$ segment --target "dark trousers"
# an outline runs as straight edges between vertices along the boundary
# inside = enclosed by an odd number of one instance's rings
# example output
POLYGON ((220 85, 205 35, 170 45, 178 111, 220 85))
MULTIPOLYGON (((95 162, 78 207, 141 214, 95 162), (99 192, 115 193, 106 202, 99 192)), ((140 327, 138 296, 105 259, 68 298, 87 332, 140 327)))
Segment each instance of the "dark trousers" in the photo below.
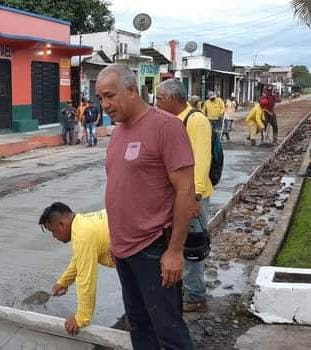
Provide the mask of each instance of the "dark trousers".
POLYGON ((69 134, 69 144, 72 145, 73 145, 74 132, 74 128, 67 127, 63 127, 62 131, 62 135, 64 143, 65 144, 67 144, 68 143, 67 138, 67 134, 69 134))
POLYGON ((273 133, 273 141, 277 141, 278 137, 278 128, 277 119, 275 113, 272 114, 274 115, 271 115, 267 113, 265 113, 265 132, 269 123, 272 127, 273 133))
POLYGON ((188 329, 182 317, 182 287, 181 283, 174 287, 168 288, 163 288, 161 284, 162 283, 160 263, 160 259, 166 248, 165 240, 160 238, 148 247, 135 255, 124 259, 117 259, 117 269, 121 283, 125 309, 131 328, 131 338, 134 350, 192 350, 193 346, 188 329))

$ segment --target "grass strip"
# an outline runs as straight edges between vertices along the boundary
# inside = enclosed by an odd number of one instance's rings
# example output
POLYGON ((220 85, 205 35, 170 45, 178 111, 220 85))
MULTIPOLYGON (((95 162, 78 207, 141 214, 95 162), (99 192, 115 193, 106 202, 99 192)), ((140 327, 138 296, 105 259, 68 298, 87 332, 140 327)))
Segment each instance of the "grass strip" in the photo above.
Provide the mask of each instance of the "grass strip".
POLYGON ((276 260, 276 266, 284 267, 303 268, 311 268, 311 179, 306 179, 304 183, 302 193, 295 211, 291 226, 290 227, 289 233, 280 253, 276 260))

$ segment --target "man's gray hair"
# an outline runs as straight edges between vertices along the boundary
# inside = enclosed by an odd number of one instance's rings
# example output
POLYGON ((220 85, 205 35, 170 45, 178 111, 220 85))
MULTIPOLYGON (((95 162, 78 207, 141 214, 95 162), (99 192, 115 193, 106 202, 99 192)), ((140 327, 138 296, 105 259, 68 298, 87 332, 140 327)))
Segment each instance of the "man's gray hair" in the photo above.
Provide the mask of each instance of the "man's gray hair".
POLYGON ((169 79, 162 82, 158 85, 158 90, 166 96, 169 97, 174 97, 172 98, 179 100, 177 101, 183 102, 187 101, 187 95, 186 90, 183 84, 179 79, 174 78, 170 79, 169 79))
POLYGON ((130 69, 127 65, 121 64, 113 64, 109 66, 100 71, 99 75, 98 73, 97 81, 99 81, 103 79, 108 75, 112 73, 116 74, 119 77, 121 85, 126 88, 129 88, 134 87, 138 90, 136 77, 135 75, 130 69))

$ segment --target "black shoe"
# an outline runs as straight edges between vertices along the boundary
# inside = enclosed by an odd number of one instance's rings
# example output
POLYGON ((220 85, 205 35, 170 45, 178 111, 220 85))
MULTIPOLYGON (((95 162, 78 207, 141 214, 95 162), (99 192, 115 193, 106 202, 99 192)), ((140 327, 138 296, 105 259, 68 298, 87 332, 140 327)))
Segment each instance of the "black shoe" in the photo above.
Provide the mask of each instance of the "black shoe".
POLYGON ((81 144, 81 140, 78 139, 76 142, 77 146, 79 144, 81 144))

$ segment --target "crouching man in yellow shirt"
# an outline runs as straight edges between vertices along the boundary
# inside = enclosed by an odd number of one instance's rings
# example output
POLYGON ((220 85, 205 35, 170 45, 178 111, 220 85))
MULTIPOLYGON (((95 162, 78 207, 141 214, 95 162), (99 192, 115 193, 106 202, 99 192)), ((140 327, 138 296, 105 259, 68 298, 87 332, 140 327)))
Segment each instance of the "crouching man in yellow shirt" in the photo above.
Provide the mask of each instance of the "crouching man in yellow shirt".
POLYGON ((264 115, 265 107, 267 107, 268 103, 267 99, 261 99, 259 103, 255 105, 246 118, 246 122, 249 130, 249 134, 248 138, 251 142, 251 146, 256 146, 256 135, 265 129, 265 117, 264 115))
POLYGON ((92 319, 95 305, 97 277, 97 264, 113 267, 114 265, 110 253, 110 242, 108 224, 106 211, 102 210, 97 212, 84 214, 76 214, 66 205, 60 202, 56 202, 45 209, 39 220, 39 224, 45 229, 51 232, 56 239, 65 243, 71 241, 72 245, 72 258, 67 268, 52 288, 52 295, 57 296, 66 294, 69 286, 74 282, 76 282, 78 305, 76 314, 69 318, 65 322, 65 328, 70 335, 74 335, 78 333, 80 327, 87 326, 92 319))

